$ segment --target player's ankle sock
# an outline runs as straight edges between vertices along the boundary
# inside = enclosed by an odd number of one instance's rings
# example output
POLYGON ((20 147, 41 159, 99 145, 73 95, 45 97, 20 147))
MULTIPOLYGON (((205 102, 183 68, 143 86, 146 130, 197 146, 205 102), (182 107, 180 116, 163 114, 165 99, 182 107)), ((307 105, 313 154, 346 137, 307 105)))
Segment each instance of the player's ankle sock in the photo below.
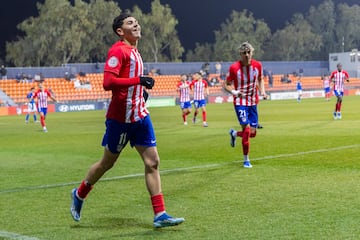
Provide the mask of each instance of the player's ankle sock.
POLYGON ((159 194, 151 196, 151 200, 153 209, 155 215, 158 215, 160 213, 165 212, 165 207, 164 198, 162 193, 159 193, 159 194))
POLYGON ((336 103, 335 113, 336 112, 340 111, 339 110, 339 103, 336 103))
POLYGON ((187 114, 183 114, 182 117, 184 122, 186 122, 186 118, 187 114))
POLYGON ((83 180, 78 189, 77 194, 79 198, 84 199, 87 197, 88 193, 92 190, 93 186, 94 185, 92 185, 88 182, 84 180, 83 180))
POLYGON ((45 127, 45 121, 43 116, 40 117, 41 126, 44 127, 45 127))
POLYGON ((248 127, 244 129, 242 138, 243 154, 244 155, 248 155, 249 151, 250 141, 249 142, 250 134, 250 127, 249 129, 248 127))

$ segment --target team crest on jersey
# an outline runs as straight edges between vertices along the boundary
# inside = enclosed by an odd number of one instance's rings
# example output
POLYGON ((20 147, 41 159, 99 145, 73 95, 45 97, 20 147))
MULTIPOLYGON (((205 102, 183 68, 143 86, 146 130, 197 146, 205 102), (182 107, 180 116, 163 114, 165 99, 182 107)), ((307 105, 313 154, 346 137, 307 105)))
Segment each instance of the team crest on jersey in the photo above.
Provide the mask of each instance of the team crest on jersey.
POLYGON ((114 56, 113 56, 109 58, 108 63, 107 61, 108 66, 113 67, 113 68, 117 66, 119 62, 118 58, 114 56))

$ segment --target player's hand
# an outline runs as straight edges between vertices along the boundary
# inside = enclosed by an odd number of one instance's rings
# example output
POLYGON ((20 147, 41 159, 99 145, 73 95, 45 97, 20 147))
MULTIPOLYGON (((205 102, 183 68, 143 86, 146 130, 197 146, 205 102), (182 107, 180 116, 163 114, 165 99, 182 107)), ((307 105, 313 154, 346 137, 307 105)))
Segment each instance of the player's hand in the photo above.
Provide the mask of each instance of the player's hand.
POLYGON ((154 79, 150 77, 143 76, 141 77, 140 78, 140 83, 141 85, 146 87, 148 89, 152 89, 153 85, 154 87, 155 81, 154 79))
POLYGON ((232 89, 231 94, 237 97, 239 97, 240 91, 238 90, 233 90, 232 89))
POLYGON ((265 93, 263 93, 262 96, 264 100, 267 100, 268 99, 268 95, 265 93))

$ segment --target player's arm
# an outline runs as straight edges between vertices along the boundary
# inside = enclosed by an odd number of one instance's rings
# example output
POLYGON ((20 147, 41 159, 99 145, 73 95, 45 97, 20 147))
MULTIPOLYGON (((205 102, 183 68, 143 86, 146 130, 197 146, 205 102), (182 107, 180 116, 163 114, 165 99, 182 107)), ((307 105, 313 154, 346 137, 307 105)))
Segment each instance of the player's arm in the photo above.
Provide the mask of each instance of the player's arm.
POLYGON ((265 100, 267 97, 267 95, 265 89, 263 76, 261 75, 259 75, 258 78, 258 85, 260 94, 265 100))
POLYGON ((207 96, 209 96, 209 90, 208 83, 204 80, 205 87, 207 96))
POLYGON ((236 97, 239 97, 240 93, 240 91, 239 90, 235 90, 232 85, 232 78, 233 80, 232 74, 231 76, 231 71, 229 71, 230 73, 229 73, 227 78, 226 79, 223 84, 223 89, 227 92, 231 94, 236 97))
POLYGON ((111 72, 105 71, 104 73, 103 88, 108 91, 108 90, 112 90, 117 88, 118 87, 126 87, 140 84, 144 86, 148 89, 151 89, 154 85, 155 82, 153 78, 145 76, 140 77, 124 78, 118 78, 116 74, 111 72))
POLYGON ((185 85, 181 84, 183 85, 178 86, 179 91, 180 89, 184 89, 189 88, 189 84, 183 84, 185 85))
POLYGON ((55 102, 58 102, 54 95, 48 91, 47 92, 48 96, 55 102))
POLYGON ((56 98, 51 94, 50 98, 55 102, 58 102, 56 98))
POLYGON ((239 97, 241 95, 239 90, 235 90, 232 86, 232 81, 228 80, 225 80, 223 85, 223 89, 227 92, 233 95, 234 96, 239 97))
POLYGON ((112 90, 117 87, 124 87, 136 85, 140 84, 140 77, 126 78, 118 78, 115 73, 114 73, 106 71, 104 72, 103 87, 106 90, 112 90))
POLYGON ((346 72, 345 75, 345 80, 348 82, 350 82, 349 74, 346 72))

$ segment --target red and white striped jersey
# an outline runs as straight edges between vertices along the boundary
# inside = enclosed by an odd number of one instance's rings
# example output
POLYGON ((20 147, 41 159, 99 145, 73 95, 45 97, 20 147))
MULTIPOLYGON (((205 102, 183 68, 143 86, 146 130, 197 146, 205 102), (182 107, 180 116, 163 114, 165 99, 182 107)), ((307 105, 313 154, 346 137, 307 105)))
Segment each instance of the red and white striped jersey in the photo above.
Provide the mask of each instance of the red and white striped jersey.
POLYGON ((190 84, 190 89, 193 89, 194 100, 204 100, 205 98, 205 92, 208 86, 208 83, 203 79, 199 80, 193 80, 190 84))
POLYGON ((257 83, 258 79, 261 79, 262 75, 262 64, 258 61, 252 59, 250 65, 246 66, 242 65, 241 61, 237 61, 230 66, 229 71, 227 78, 227 82, 232 82, 234 89, 240 91, 241 97, 234 97, 234 105, 248 106, 252 106, 258 104, 258 96, 257 83))
POLYGON ((180 81, 177 85, 177 89, 179 90, 180 96, 179 98, 180 102, 189 102, 190 100, 190 84, 188 82, 184 82, 180 81))
POLYGON ((323 84, 324 88, 329 88, 330 86, 330 81, 329 77, 327 77, 325 76, 323 80, 323 84))
POLYGON ((39 88, 34 94, 33 98, 37 98, 37 105, 38 109, 43 108, 47 108, 48 106, 48 97, 52 96, 51 95, 51 93, 46 89, 45 88, 42 92, 39 88))
POLYGON ((334 90, 337 91, 343 92, 344 90, 344 83, 346 79, 349 79, 349 76, 347 72, 343 70, 340 71, 340 73, 337 69, 335 72, 334 70, 330 76, 330 81, 333 81, 334 83, 334 90))
MULTIPOLYGON (((143 96, 143 88, 140 84, 132 85, 128 85, 120 86, 115 84, 111 86, 112 98, 107 111, 106 117, 109 119, 113 119, 123 123, 135 122, 140 120, 149 114, 149 113, 145 106, 145 102, 143 96)), ((139 77, 143 75, 143 62, 140 54, 137 49, 122 42, 123 41, 118 41, 110 48, 104 68, 104 72, 110 72, 116 75, 117 78, 124 78, 124 81, 130 78, 139 77)))

